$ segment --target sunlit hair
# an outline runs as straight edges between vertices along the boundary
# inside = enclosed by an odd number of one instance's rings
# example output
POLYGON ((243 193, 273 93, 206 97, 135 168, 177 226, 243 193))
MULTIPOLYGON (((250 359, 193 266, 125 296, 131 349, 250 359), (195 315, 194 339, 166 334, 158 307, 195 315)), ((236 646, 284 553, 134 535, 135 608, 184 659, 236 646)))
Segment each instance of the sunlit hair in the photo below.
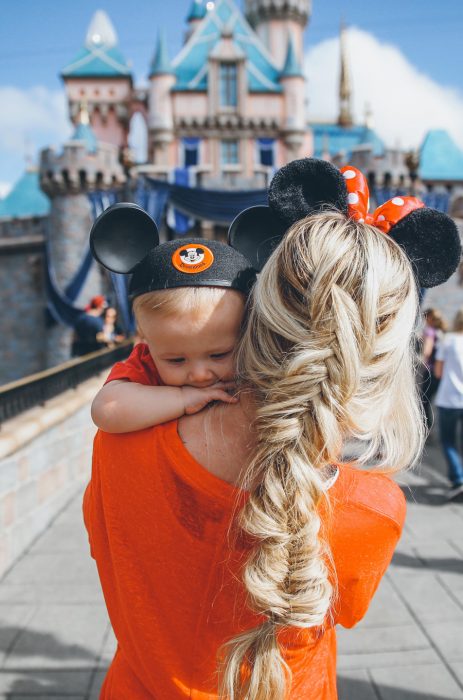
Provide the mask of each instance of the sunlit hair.
POLYGON ((228 700, 283 700, 291 685, 291 673, 278 645, 277 632, 281 625, 308 629, 324 624, 335 594, 335 576, 330 573, 328 544, 321 540, 319 506, 327 496, 327 466, 339 460, 346 441, 355 438, 360 442, 357 464, 375 461, 379 471, 395 471, 415 463, 423 444, 423 423, 414 378, 414 329, 418 306, 417 291, 410 264, 399 245, 378 230, 331 211, 306 218, 293 226, 266 264, 253 291, 246 327, 237 352, 237 369, 244 386, 252 390, 256 404, 256 447, 242 486, 251 490, 249 499, 237 518, 240 526, 256 543, 242 573, 250 607, 264 618, 263 623, 226 642, 218 651, 219 696, 228 700))
POLYGON ((218 304, 226 293, 236 294, 244 299, 244 295, 239 291, 225 287, 195 287, 191 286, 158 290, 146 293, 135 298, 133 302, 133 308, 139 335, 143 336, 142 324, 140 322, 140 317, 148 312, 158 314, 163 317, 187 313, 193 315, 204 310, 208 312, 218 304))
POLYGON ((453 325, 453 331, 456 332, 463 332, 463 309, 459 309, 454 318, 453 325))

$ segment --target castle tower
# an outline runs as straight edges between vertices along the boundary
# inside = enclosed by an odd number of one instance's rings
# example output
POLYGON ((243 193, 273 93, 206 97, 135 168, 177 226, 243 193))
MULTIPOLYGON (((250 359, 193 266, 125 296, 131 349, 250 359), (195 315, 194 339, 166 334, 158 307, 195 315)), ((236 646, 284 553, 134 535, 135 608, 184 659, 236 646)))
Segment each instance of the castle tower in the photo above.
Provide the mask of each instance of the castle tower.
POLYGON ((352 92, 350 76, 348 66, 345 27, 342 23, 340 34, 340 71, 339 94, 339 103, 340 109, 338 119, 338 124, 343 127, 351 127, 353 124, 351 105, 351 96, 352 92))
POLYGON ((311 14, 311 0, 263 0, 245 0, 245 10, 247 18, 269 51, 277 66, 283 67, 286 54, 286 38, 291 35, 294 41, 297 60, 301 64, 303 56, 303 33, 311 14))
MULTIPOLYGON (((122 186, 125 178, 123 170, 118 160, 118 148, 110 144, 98 143, 89 123, 88 113, 81 107, 73 137, 64 144, 62 154, 56 154, 50 147, 42 151, 40 166, 40 187, 49 196, 51 205, 47 235, 50 260, 58 287, 61 293, 74 277, 86 253, 89 233, 93 221, 88 192, 97 189, 102 191, 122 186)), ((47 331, 47 366, 50 367, 70 359, 72 329, 59 323, 47 331)), ((105 281, 98 267, 93 265, 81 293, 74 303, 83 308, 92 296, 106 292, 105 281)))
POLYGON ((175 76, 169 59, 164 35, 161 32, 158 36, 157 44, 149 75, 150 81, 148 92, 148 112, 149 116, 148 127, 149 131, 148 142, 148 160, 156 165, 169 166, 171 161, 169 151, 174 139, 174 128, 171 89, 175 83, 175 76))
POLYGON ((88 29, 84 46, 71 63, 63 69, 61 75, 63 79, 68 100, 71 121, 76 125, 82 100, 87 103, 91 126, 98 141, 109 143, 122 148, 127 146, 129 129, 130 107, 132 96, 132 78, 129 66, 117 46, 118 40, 113 25, 104 11, 99 10, 94 14, 88 29))
POLYGON ((189 12, 187 16, 186 20, 188 24, 188 29, 185 35, 185 43, 189 38, 195 30, 207 13, 207 10, 203 0, 192 0, 189 12))
POLYGON ((279 81, 283 89, 284 97, 284 112, 283 133, 286 150, 286 160, 289 161, 302 156, 301 149, 303 144, 306 131, 305 102, 305 79, 297 57, 292 35, 290 34, 288 40, 285 62, 280 77, 279 81))

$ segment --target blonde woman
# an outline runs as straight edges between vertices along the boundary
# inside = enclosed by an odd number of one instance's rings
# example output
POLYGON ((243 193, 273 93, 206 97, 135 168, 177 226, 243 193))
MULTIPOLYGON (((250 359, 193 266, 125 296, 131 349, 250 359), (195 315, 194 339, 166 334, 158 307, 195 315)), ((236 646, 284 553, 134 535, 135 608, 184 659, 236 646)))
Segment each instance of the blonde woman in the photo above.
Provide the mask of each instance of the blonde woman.
POLYGON ((463 423, 463 309, 459 309, 455 317, 452 332, 447 334, 437 350, 434 372, 435 376, 440 379, 440 383, 436 398, 436 403, 439 413, 440 439, 448 467, 448 476, 451 486, 446 498, 450 500, 463 498, 463 469, 458 442, 463 423))
POLYGON ((432 401, 437 392, 440 380, 435 373, 435 364, 436 356, 439 344, 442 340, 447 327, 445 320, 440 310, 433 308, 427 308, 424 313, 424 318, 425 324, 422 335, 422 359, 424 366, 423 376, 421 382, 422 401, 426 420, 427 427, 431 428, 433 424, 432 401))
MULTIPOLYGON (((345 209, 298 216, 265 265, 251 293, 236 360, 239 403, 219 404, 144 431, 121 434, 99 433, 96 437, 92 478, 84 500, 85 519, 118 646, 100 697, 105 700, 176 700, 192 697, 202 700, 336 700, 336 624, 351 627, 362 618, 389 563, 403 525, 406 504, 398 486, 384 473, 410 466, 419 455, 422 443, 420 408, 413 371, 413 332, 417 309, 417 288, 409 258, 395 241, 375 227, 347 216, 345 209), (355 437, 362 445, 356 465, 339 464, 344 441, 355 437), (379 460, 373 472, 355 468, 379 460)), ((176 288, 168 289, 171 330, 189 295, 198 328, 210 317, 210 293, 201 287, 178 296, 176 288)), ((231 236, 238 242, 244 229, 248 255, 253 256, 249 239, 254 236, 256 258, 263 251, 258 226, 248 227, 261 213, 246 214, 231 236)), ((154 330, 159 321, 158 293, 142 290, 143 323, 154 330)), ((318 165, 309 162, 307 168, 317 168, 315 184, 305 172, 304 190, 314 190, 315 210, 325 208, 327 184, 320 193, 318 165)), ((337 202, 342 176, 330 165, 326 174, 337 202)), ((260 231, 269 240, 273 223, 266 219, 260 231)), ((280 184, 278 196, 282 201, 288 187, 280 184)), ((293 185, 298 172, 285 170, 293 185)))

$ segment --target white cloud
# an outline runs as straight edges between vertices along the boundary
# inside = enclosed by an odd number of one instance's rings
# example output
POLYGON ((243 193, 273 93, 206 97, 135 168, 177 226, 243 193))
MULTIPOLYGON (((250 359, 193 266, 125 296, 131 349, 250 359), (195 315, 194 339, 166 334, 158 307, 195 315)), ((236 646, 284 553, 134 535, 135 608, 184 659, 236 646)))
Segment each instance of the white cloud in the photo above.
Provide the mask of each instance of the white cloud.
POLYGON ((0 86, 0 179, 5 180, 10 180, 10 184, 20 175, 26 164, 26 156, 32 157, 33 161, 37 161, 39 150, 49 145, 58 146, 71 135, 71 127, 67 115, 67 108, 64 90, 51 90, 43 86, 35 86, 26 90, 11 86, 0 86))
MULTIPOLYGON (((363 123, 366 103, 370 105, 373 111, 375 129, 389 146, 399 145, 404 148, 419 146, 426 132, 435 128, 446 129, 462 148, 463 146, 463 96, 457 90, 439 85, 412 65, 396 46, 379 42, 373 35, 356 28, 349 28, 346 33, 348 60, 352 86, 353 117, 356 123, 363 123)), ((305 69, 308 79, 309 119, 313 121, 336 120, 339 110, 338 95, 339 73, 339 38, 334 38, 317 44, 305 54, 305 69)))

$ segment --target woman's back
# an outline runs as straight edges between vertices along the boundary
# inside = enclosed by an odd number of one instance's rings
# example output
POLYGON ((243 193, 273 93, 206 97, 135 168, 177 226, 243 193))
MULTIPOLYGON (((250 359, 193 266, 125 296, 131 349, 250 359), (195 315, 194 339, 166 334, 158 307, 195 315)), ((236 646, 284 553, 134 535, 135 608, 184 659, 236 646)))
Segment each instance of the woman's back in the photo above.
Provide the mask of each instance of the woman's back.
POLYGON ((436 360, 444 362, 443 368, 443 372, 436 398, 436 405, 445 408, 463 408, 463 332, 447 333, 439 347, 436 354, 436 360))
MULTIPOLYGON (((262 623, 263 618, 249 609, 240 573, 252 543, 241 536, 234 540, 230 525, 235 509, 244 503, 248 495, 204 467, 194 458, 204 453, 212 464, 221 464, 228 479, 249 445, 249 431, 234 408, 220 412, 221 430, 217 429, 214 412, 199 414, 201 420, 184 419, 179 427, 176 421, 144 432, 121 435, 98 434, 95 443, 93 475, 85 497, 84 510, 93 555, 96 559, 110 617, 119 645, 102 693, 104 700, 126 697, 135 700, 172 700, 191 697, 203 700, 217 698, 216 655, 221 644, 242 631, 262 623), (209 440, 207 446, 198 429, 202 419, 209 440), (234 430, 234 450, 230 450, 228 436, 234 430), (189 449, 179 439, 178 428, 189 449)), ((330 490, 331 515, 323 514, 323 527, 332 552, 339 589, 339 598, 335 601, 323 635, 320 629, 279 628, 278 637, 284 657, 294 673, 291 700, 332 700, 336 698, 335 671, 335 621, 349 627, 357 622, 364 614, 398 540, 404 517, 404 500, 399 488, 385 477, 340 466, 338 478, 330 490)))

